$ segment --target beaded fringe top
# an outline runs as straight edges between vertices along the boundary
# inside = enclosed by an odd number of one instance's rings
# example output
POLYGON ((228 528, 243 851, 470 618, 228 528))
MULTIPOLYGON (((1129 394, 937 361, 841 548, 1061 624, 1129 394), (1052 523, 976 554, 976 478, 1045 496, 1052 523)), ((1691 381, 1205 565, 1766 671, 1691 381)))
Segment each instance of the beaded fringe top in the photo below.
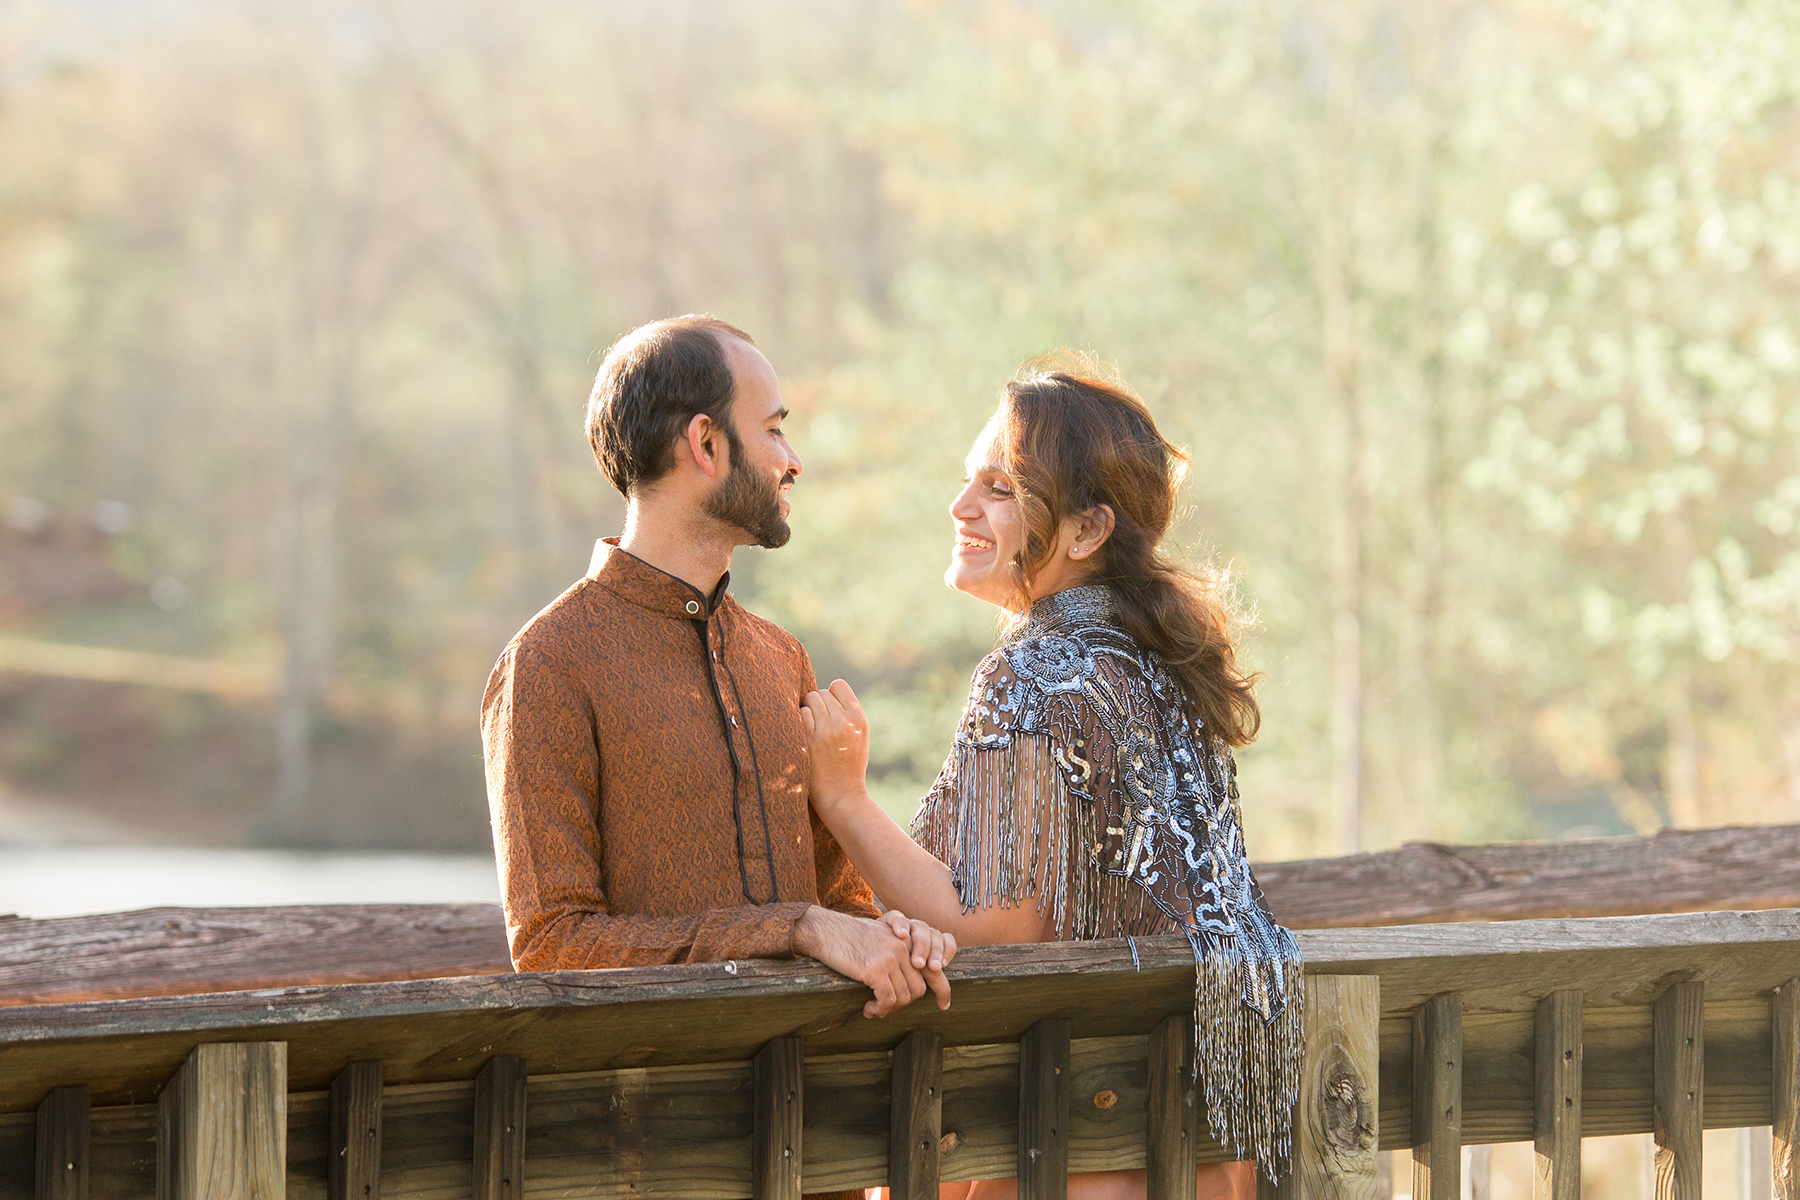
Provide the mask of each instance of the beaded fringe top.
POLYGON ((1196 957, 1195 1068, 1213 1134, 1274 1179, 1288 1160, 1303 1041, 1300 952, 1291 933, 1273 921, 1252 876, 1244 847, 1233 758, 1228 747, 1202 729, 1173 676, 1116 625, 1108 588, 1091 584, 1036 601, 1021 632, 979 665, 950 756, 913 822, 912 837, 950 867, 964 909, 1017 906, 1030 896, 1064 940, 1124 937, 1175 931, 1185 933, 1196 957))

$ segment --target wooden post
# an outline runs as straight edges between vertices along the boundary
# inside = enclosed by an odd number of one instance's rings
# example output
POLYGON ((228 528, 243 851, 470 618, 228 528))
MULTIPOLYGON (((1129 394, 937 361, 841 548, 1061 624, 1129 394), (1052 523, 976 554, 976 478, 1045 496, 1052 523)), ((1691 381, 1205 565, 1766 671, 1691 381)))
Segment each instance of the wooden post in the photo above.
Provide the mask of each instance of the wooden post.
POLYGON ((158 1101, 157 1200, 284 1200, 286 1183, 287 1047, 286 1042, 199 1044, 160 1093, 158 1101))
POLYGON ((1306 1047, 1293 1130, 1293 1157, 1278 1189, 1259 1188, 1259 1199, 1270 1190, 1287 1200, 1374 1200, 1377 1179, 1380 977, 1311 975, 1306 978, 1305 1007, 1306 1047))
POLYGON ((943 1088, 942 1034, 915 1030, 893 1051, 890 1123, 889 1200, 937 1200, 939 1187, 942 1092, 943 1088))
POLYGON ((1047 1018, 1034 1025, 1021 1041, 1019 1063, 1018 1193, 1020 1200, 1066 1200, 1068 1171, 1067 1131, 1070 1108, 1070 1024, 1066 1019, 1047 1018))
POLYGON ((1800 1200, 1800 976, 1788 981, 1777 990, 1772 1003, 1772 1179, 1774 1200, 1800 1200))
POLYGON ((52 1090, 38 1108, 36 1115, 36 1200, 87 1200, 89 1192, 89 1141, 91 1102, 90 1090, 85 1087, 63 1087, 52 1090))
POLYGON ((1198 1111, 1191 1068, 1193 1040, 1191 1019, 1171 1015, 1152 1033, 1149 1044, 1146 1134, 1147 1200, 1195 1200, 1198 1111))
POLYGON ((524 1193, 524 1157, 527 1111, 527 1075, 525 1058, 500 1055, 489 1060, 476 1077, 473 1131, 473 1200, 520 1200, 524 1193))
POLYGON ((1702 1200, 1703 1071, 1704 1065, 1704 984, 1697 982, 1674 983, 1659 996, 1653 1007, 1654 1078, 1653 1099, 1653 1130, 1657 1149, 1655 1159, 1655 1200, 1702 1200))
POLYGON ((1582 1083, 1583 1057, 1583 995, 1579 989, 1565 989, 1552 993, 1537 1006, 1535 1020, 1535 1094, 1534 1139, 1536 1153, 1533 1190, 1534 1200, 1581 1200, 1582 1083))
POLYGON ((1460 994, 1443 994, 1425 1001, 1412 1017, 1413 1085, 1413 1200, 1459 1200, 1461 1191, 1462 1055, 1462 1002, 1460 994))
POLYGON ((381 1188, 382 1103, 382 1067, 379 1061, 351 1063, 334 1078, 331 1088, 328 1200, 380 1200, 381 1188))
POLYGON ((803 1088, 803 1040, 792 1036, 769 1041, 754 1059, 754 1089, 752 1176, 753 1200, 801 1200, 803 1088))

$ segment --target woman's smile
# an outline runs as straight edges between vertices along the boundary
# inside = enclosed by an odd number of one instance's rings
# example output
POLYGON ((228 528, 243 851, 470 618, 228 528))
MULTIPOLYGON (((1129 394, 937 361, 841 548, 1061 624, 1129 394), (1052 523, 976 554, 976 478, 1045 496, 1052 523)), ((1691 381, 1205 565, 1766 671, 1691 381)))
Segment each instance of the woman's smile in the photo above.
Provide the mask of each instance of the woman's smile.
POLYGON ((956 545, 956 553, 960 556, 972 557, 988 553, 994 550, 996 545, 994 541, 971 534, 964 533, 959 535, 956 545))

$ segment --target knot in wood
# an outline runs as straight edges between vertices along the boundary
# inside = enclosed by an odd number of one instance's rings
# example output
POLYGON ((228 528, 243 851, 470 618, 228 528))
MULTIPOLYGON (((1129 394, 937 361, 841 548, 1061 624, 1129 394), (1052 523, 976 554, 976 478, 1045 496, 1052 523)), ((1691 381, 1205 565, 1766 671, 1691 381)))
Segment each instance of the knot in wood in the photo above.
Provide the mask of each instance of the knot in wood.
POLYGON ((939 1140, 939 1151, 940 1157, 947 1157, 956 1152, 960 1145, 960 1134, 955 1131, 948 1131, 939 1140))
POLYGON ((1095 1107, 1102 1110, 1110 1110, 1117 1105, 1119 1097, 1115 1090, 1103 1088, 1095 1093, 1093 1100, 1095 1107))
POLYGON ((1363 1119, 1366 1102, 1360 1080, 1353 1074, 1342 1070, 1332 1077, 1323 1091, 1324 1125, 1327 1139, 1332 1145, 1347 1149, 1361 1149, 1368 1138, 1368 1125, 1363 1119))

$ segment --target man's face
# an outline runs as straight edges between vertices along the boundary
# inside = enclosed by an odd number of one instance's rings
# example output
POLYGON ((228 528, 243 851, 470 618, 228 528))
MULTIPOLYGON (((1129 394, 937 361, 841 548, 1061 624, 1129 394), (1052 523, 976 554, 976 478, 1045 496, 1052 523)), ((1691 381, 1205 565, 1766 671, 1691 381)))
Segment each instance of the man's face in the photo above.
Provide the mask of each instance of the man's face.
POLYGON ((781 402, 776 375, 767 360, 754 348, 730 336, 721 338, 734 380, 733 398, 727 413, 728 471, 702 503, 707 513, 715 519, 743 530, 758 546, 777 549, 788 541, 791 531, 786 519, 790 508, 786 495, 804 466, 786 438, 781 425, 788 412, 781 402))

